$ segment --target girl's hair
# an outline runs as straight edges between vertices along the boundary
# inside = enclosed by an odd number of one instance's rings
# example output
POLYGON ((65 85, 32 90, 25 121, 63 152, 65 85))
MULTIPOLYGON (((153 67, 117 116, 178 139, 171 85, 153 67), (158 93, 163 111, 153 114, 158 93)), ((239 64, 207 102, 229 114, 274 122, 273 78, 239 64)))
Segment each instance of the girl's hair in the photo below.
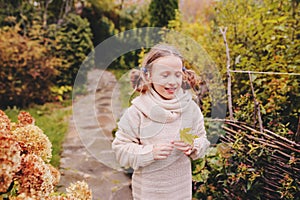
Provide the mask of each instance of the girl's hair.
MULTIPOLYGON (((175 56, 181 59, 183 64, 184 59, 183 58, 179 51, 174 47, 166 44, 158 44, 151 48, 151 49, 146 55, 142 63, 142 65, 141 69, 132 69, 130 72, 130 78, 131 84, 135 91, 137 91, 143 93, 147 91, 151 86, 149 81, 149 77, 151 73, 152 67, 152 63, 156 60, 162 57, 171 56, 175 56)), ((183 65, 183 79, 182 88, 185 89, 195 88, 199 81, 199 79, 195 72, 191 70, 186 69, 183 65)))

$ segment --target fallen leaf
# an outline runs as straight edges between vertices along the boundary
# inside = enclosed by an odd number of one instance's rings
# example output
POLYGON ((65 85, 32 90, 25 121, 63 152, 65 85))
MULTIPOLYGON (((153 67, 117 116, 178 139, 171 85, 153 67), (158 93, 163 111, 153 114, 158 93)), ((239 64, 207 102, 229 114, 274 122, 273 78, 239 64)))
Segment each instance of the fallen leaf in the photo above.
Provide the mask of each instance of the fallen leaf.
POLYGON ((191 128, 185 128, 181 130, 180 131, 180 140, 183 141, 188 144, 193 145, 194 141, 194 139, 198 138, 198 136, 196 135, 191 134, 190 132, 191 128))

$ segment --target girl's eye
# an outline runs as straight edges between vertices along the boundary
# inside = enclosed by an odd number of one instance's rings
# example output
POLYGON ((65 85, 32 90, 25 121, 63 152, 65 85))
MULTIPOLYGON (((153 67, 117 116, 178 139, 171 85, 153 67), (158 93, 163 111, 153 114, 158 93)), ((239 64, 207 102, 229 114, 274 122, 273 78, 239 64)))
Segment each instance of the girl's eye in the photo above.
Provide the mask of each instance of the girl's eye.
POLYGON ((164 78, 167 78, 168 76, 168 74, 162 74, 163 79, 164 78))
POLYGON ((182 73, 176 73, 176 77, 179 78, 182 76, 182 73))

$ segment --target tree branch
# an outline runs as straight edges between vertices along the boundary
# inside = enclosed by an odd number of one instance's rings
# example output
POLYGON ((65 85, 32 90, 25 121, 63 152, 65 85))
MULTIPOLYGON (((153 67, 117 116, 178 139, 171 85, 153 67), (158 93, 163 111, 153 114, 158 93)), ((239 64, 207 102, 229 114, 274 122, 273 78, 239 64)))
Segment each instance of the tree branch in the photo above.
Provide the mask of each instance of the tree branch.
POLYGON ((254 101, 254 109, 255 114, 257 114, 258 121, 259 123, 260 131, 263 132, 263 124, 262 122, 260 108, 259 103, 256 99, 256 97, 252 81, 251 73, 249 72, 248 72, 250 83, 252 93, 254 101))

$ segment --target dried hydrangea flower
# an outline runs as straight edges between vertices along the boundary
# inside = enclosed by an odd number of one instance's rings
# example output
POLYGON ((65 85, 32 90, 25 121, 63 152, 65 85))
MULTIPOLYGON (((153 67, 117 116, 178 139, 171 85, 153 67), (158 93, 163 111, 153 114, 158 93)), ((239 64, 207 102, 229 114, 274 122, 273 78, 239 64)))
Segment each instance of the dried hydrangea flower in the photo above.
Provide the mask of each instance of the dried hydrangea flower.
POLYGON ((92 193, 88 186, 88 184, 84 181, 78 181, 75 183, 71 183, 69 187, 67 188, 66 189, 67 193, 67 197, 69 198, 73 198, 77 200, 92 200, 92 193))
POLYGON ((61 176, 61 175, 58 169, 57 169, 53 166, 51 164, 47 164, 49 168, 53 178, 53 183, 52 181, 53 186, 55 186, 59 183, 61 176))
POLYGON ((53 178, 50 170, 47 164, 38 156, 34 154, 28 154, 22 156, 21 169, 19 174, 18 172, 18 179, 19 185, 18 192, 20 193, 24 193, 26 196, 31 197, 40 197, 37 199, 41 199, 41 197, 45 197, 52 193, 54 189, 53 182, 53 178))
POLYGON ((7 135, 2 135, 0 134, 0 184, 0 193, 2 192, 6 192, 11 184, 13 180, 13 178, 16 172, 20 170, 21 162, 21 149, 18 143, 11 137, 7 135))
POLYGON ((30 197, 28 196, 24 193, 21 194, 17 195, 19 196, 15 196, 9 197, 9 200, 35 200, 35 198, 34 197, 30 197))
POLYGON ((5 113, 1 110, 0 111, 0 134, 9 134, 10 132, 10 127, 11 121, 5 113))
POLYGON ((52 156, 52 145, 48 138, 43 132, 40 128, 34 125, 27 125, 25 126, 16 128, 16 129, 12 131, 12 133, 21 146, 23 153, 28 154, 26 153, 34 154, 42 158, 45 162, 49 162, 52 156))
POLYGON ((18 124, 14 122, 11 122, 10 125, 10 130, 12 131, 16 129, 17 127, 18 129, 18 124))
POLYGON ((65 196, 58 196, 52 195, 51 197, 51 195, 47 197, 46 196, 45 200, 77 200, 73 198, 68 198, 65 196))
POLYGON ((33 117, 27 112, 23 111, 21 111, 18 116, 18 120, 20 128, 21 126, 25 126, 30 124, 33 125, 34 125, 35 121, 33 117))

